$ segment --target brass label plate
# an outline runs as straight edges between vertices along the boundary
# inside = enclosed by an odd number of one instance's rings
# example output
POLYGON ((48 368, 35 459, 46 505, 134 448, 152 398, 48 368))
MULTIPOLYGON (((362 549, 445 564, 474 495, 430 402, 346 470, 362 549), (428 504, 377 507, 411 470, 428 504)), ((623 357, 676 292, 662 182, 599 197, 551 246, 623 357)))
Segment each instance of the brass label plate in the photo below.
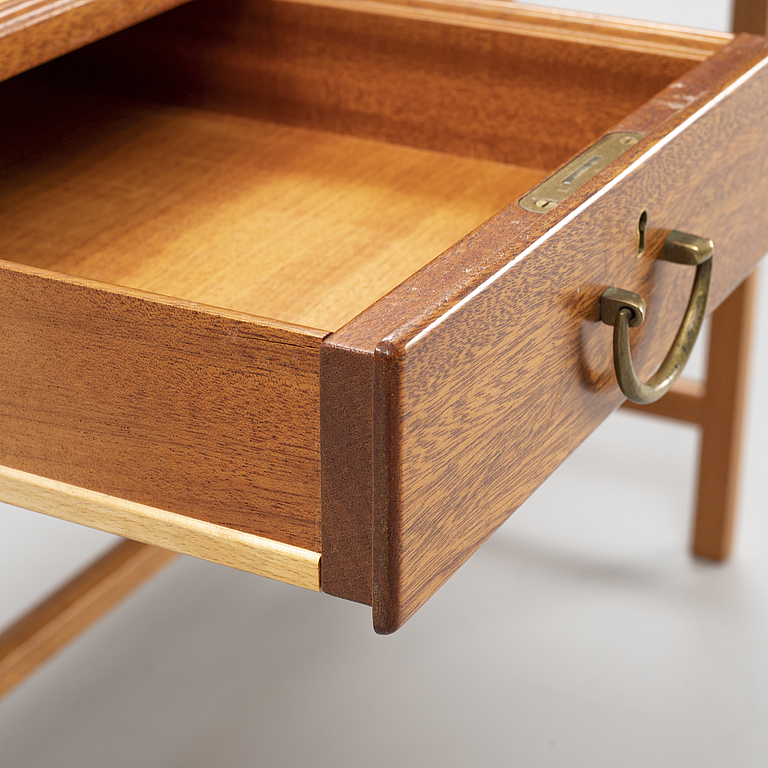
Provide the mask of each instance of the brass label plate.
POLYGON ((609 134, 598 141, 523 197, 519 203, 524 209, 541 214, 552 209, 585 183, 596 175, 640 140, 645 134, 624 132, 609 134))

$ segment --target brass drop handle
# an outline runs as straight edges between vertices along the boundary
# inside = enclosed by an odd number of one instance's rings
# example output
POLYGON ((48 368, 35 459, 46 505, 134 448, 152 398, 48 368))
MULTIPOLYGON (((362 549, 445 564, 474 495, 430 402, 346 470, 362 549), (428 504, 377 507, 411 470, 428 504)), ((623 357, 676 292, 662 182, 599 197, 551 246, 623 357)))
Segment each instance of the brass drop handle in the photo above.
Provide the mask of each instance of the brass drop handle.
POLYGON ((600 315, 603 322, 614 327, 613 340, 614 366, 619 386, 628 400, 638 404, 646 404, 654 402, 666 394, 680 375, 689 358, 703 323, 710 285, 712 268, 713 244, 711 240, 674 230, 666 240, 663 259, 671 262, 696 266, 696 274, 691 296, 678 332, 671 348, 657 372, 645 383, 639 380, 632 361, 629 340, 629 328, 641 325, 645 314, 645 301, 637 294, 617 288, 609 288, 602 293, 600 301, 600 315))

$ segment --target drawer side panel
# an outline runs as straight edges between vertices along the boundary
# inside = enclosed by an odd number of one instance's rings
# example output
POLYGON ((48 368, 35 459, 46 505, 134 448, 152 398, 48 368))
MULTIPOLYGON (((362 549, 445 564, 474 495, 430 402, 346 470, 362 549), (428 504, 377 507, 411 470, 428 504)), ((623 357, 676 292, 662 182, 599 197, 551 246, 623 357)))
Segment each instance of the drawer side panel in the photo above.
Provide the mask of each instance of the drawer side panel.
POLYGON ((0 465, 177 514, 184 515, 319 552, 319 350, 322 333, 270 326, 247 316, 149 296, 4 263, 0 275, 0 465))

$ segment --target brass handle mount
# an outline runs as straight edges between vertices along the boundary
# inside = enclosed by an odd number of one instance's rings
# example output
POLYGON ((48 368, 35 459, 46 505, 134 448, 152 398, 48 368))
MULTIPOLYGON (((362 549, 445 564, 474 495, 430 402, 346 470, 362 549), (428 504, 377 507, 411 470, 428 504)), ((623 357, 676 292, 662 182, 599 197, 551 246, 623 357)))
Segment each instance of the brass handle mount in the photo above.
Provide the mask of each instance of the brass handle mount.
POLYGON ((600 320, 614 328, 613 339, 614 367, 619 385, 626 398, 637 404, 646 404, 654 402, 666 394, 679 377, 689 358, 703 323, 709 292, 712 268, 713 244, 711 240, 674 230, 666 240, 663 258, 671 262, 696 266, 696 273, 691 295, 681 324, 671 348, 657 372, 645 383, 639 379, 632 362, 629 339, 629 328, 641 325, 645 315, 645 301, 637 294, 612 287, 604 291, 600 299, 600 320))

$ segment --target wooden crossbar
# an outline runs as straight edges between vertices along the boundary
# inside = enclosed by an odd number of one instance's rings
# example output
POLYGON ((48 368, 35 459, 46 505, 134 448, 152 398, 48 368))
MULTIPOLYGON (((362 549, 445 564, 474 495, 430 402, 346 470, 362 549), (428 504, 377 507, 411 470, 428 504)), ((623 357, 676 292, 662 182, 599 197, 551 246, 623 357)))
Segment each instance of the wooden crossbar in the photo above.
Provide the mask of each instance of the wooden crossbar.
POLYGON ((175 557, 175 553, 152 546, 124 540, 35 607, 0 635, 0 696, 7 693, 49 658, 175 557))

